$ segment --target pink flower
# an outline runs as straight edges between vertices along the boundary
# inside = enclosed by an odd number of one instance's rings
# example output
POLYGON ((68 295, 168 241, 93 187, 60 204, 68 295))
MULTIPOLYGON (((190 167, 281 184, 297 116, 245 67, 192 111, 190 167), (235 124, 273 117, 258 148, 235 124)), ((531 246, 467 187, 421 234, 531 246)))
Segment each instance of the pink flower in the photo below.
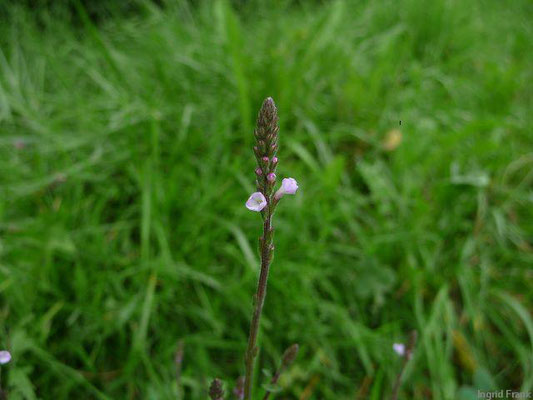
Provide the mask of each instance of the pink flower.
POLYGON ((405 354, 405 345, 401 343, 394 343, 393 346, 393 350, 400 356, 404 356, 405 354))
POLYGON ((260 192, 256 192, 251 195, 246 203, 246 206, 249 210, 259 212, 264 209, 267 204, 267 202, 265 196, 260 192))
POLYGON ((293 178, 284 178, 282 181, 282 186, 277 191, 275 194, 275 198, 278 200, 286 194, 295 194, 298 189, 298 185, 295 179, 293 178))
POLYGON ((11 359, 11 355, 8 351, 4 350, 2 351, 0 351, 0 364, 5 364, 9 363, 11 359))

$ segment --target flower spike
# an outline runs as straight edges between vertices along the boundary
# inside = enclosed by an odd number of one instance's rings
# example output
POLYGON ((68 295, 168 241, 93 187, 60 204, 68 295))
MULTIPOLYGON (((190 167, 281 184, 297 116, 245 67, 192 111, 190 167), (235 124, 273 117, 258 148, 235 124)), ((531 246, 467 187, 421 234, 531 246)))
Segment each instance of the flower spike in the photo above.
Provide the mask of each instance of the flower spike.
MULTIPOLYGON (((259 251, 261 259, 261 265, 257 289, 254 298, 254 309, 249 333, 248 344, 245 355, 245 376, 237 391, 239 400, 251 400, 256 398, 252 392, 252 386, 254 365, 259 349, 257 344, 260 325, 260 320, 266 294, 269 270, 273 257, 275 247, 273 241, 274 228, 272 225, 273 215, 279 199, 285 194, 294 194, 298 188, 297 182, 292 178, 283 179, 281 187, 274 195, 273 191, 276 181, 276 171, 278 160, 276 153, 278 149, 279 134, 277 110, 273 100, 269 97, 263 103, 257 119, 257 126, 254 132, 256 143, 253 149, 257 164, 255 171, 257 191, 251 195, 245 205, 250 210, 262 213, 263 221, 263 233, 259 240, 259 251)), ((294 359, 298 350, 298 345, 293 345, 285 352, 281 366, 271 383, 276 384, 280 374, 294 359)), ((267 391, 263 399, 268 400, 271 391, 267 391)))

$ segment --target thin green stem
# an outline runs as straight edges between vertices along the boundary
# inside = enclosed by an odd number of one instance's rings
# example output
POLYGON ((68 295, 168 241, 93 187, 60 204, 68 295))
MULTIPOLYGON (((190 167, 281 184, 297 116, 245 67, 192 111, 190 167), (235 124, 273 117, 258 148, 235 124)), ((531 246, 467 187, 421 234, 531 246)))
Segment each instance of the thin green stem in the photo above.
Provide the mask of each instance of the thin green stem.
POLYGON ((255 358, 258 352, 257 343, 257 339, 259 331, 261 314, 266 295, 269 270, 273 250, 272 243, 272 228, 271 224, 272 220, 272 205, 269 200, 263 226, 263 234, 261 238, 261 269, 257 287, 257 291, 254 297, 254 308, 250 330, 248 344, 245 357, 245 367, 244 400, 250 400, 252 393, 252 385, 254 365, 255 358))
MULTIPOLYGON (((285 367, 283 364, 276 372, 274 376, 272 378, 270 383, 272 384, 270 385, 276 385, 281 375, 281 374, 285 368, 285 367)), ((272 392, 271 391, 267 391, 264 396, 263 399, 264 400, 269 400, 270 396, 272 392)))
POLYGON ((407 347, 405 355, 403 359, 401 368, 396 378, 391 397, 391 400, 398 400, 399 391, 401 384, 402 377, 409 361, 412 357, 416 343, 417 339, 417 331, 412 331, 410 335, 409 341, 407 347))

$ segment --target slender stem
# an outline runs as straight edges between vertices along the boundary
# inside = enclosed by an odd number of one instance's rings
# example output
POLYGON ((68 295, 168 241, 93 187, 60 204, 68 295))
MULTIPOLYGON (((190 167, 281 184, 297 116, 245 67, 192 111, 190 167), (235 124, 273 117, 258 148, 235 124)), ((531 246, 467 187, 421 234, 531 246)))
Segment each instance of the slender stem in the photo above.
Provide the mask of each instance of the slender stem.
POLYGON ((2 389, 1 380, 1 367, 0 369, 0 400, 7 400, 7 391, 4 392, 2 389))
MULTIPOLYGON (((270 383, 273 385, 276 385, 285 367, 282 365, 276 372, 274 376, 272 378, 270 383)), ((268 391, 264 394, 263 400, 267 400, 269 399, 272 392, 268 391)))
POLYGON ((404 372, 406 368, 408 362, 412 357, 413 352, 416 344, 417 336, 417 332, 412 330, 410 336, 405 355, 403 358, 402 366, 396 378, 391 397, 391 400, 397 400, 398 398, 399 391, 401 384, 401 380, 404 372))
POLYGON ((253 376, 254 363, 258 350, 256 345, 258 336, 263 305, 266 294, 267 285, 271 256, 273 250, 269 236, 271 239, 271 233, 272 211, 270 202, 268 203, 263 226, 263 235, 261 239, 261 269, 257 287, 257 291, 254 297, 254 310, 250 330, 248 344, 245 357, 245 367, 244 400, 251 400, 251 389, 253 376))
POLYGON ((406 357, 404 357, 400 372, 398 373, 393 389, 391 397, 391 400, 397 400, 401 384, 401 380, 408 360, 406 357))
POLYGON ((183 396, 181 384, 181 376, 183 360, 184 352, 184 343, 181 339, 178 343, 177 349, 175 355, 176 374, 175 375, 177 385, 178 395, 178 399, 181 399, 183 396))
MULTIPOLYGON (((299 345, 295 343, 288 347, 283 354, 280 366, 279 367, 270 381, 271 385, 276 385, 282 373, 292 364, 296 357, 299 349, 299 345)), ((267 390, 262 400, 268 400, 272 392, 267 390)))

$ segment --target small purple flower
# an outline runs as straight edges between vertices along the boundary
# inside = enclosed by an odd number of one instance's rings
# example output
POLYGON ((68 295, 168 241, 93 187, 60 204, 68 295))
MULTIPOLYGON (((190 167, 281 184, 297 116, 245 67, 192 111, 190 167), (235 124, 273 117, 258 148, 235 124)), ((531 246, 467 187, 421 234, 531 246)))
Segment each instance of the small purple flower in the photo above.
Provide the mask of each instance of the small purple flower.
POLYGON ((405 345, 401 343, 394 343, 393 346, 392 345, 394 351, 400 356, 404 356, 405 354, 405 345))
POLYGON ((267 176, 267 180, 271 183, 275 182, 276 178, 276 174, 272 173, 269 173, 267 176))
POLYGON ((261 176, 263 172, 262 173, 262 169, 258 167, 257 169, 256 167, 255 173, 259 176, 261 176))
POLYGON ((0 365, 9 363, 11 359, 11 355, 8 350, 3 350, 1 351, 0 352, 0 365))
POLYGON ((278 200, 286 194, 295 194, 298 189, 298 185, 295 179, 293 178, 284 178, 282 181, 282 186, 277 190, 275 194, 275 198, 278 200))
POLYGON ((249 210, 259 212, 265 208, 267 204, 267 202, 265 196, 260 192, 256 192, 251 195, 246 203, 246 206, 249 210))
POLYGON ((234 396, 239 400, 243 400, 244 398, 244 377, 242 376, 240 377, 239 377, 236 383, 236 385, 233 391, 234 396))

